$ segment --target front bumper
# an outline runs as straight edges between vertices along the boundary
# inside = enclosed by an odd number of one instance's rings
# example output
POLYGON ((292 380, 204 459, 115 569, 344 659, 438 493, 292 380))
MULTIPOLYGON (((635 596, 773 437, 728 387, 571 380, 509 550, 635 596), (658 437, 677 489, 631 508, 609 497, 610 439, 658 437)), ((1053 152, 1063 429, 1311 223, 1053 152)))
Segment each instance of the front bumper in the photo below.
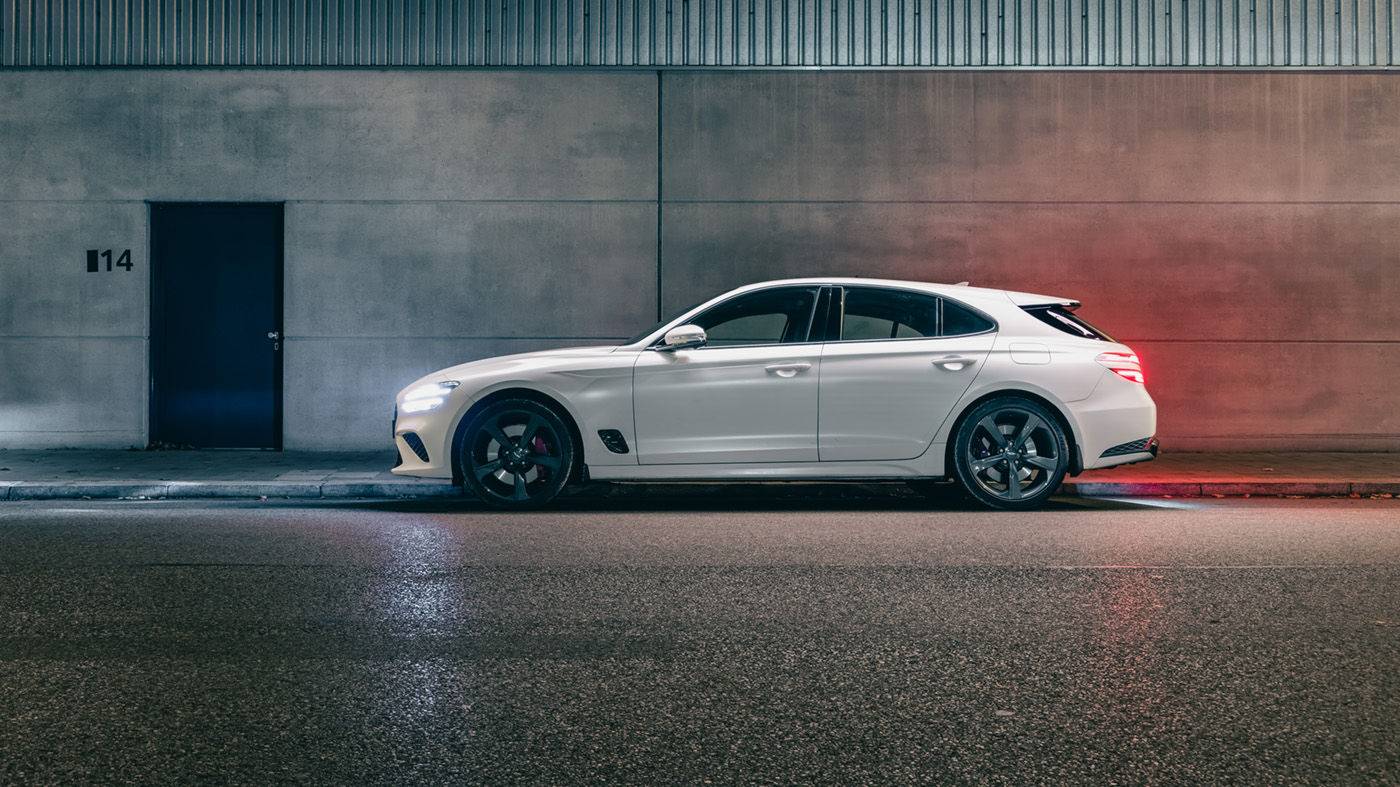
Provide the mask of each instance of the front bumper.
POLYGON ((398 454, 398 464, 391 470, 394 474, 414 477, 452 479, 451 437, 455 432, 460 412, 439 410, 418 414, 402 414, 396 406, 393 428, 394 443, 398 454))

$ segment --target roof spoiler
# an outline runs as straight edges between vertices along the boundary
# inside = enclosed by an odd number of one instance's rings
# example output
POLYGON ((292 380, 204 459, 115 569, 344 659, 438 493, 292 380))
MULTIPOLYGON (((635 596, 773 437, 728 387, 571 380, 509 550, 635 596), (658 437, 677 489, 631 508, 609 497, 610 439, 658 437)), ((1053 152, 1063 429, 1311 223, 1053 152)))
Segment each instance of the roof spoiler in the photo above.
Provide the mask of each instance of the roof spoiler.
POLYGON ((1016 292, 1007 292, 1008 298, 1016 305, 1022 308, 1029 308, 1059 306, 1071 311, 1078 309, 1082 305, 1079 301, 1062 297, 1016 292))

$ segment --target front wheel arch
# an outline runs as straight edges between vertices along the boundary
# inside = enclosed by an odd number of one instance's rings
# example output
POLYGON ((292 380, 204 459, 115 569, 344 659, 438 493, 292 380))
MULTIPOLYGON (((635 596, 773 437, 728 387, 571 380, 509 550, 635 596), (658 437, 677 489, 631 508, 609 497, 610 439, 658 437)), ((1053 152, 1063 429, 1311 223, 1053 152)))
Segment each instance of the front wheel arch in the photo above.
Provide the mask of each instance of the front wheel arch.
POLYGON ((946 477, 955 478, 954 464, 955 458, 955 438, 967 417, 984 403, 993 399, 1011 397, 1022 398, 1040 405, 1054 416, 1065 436, 1069 454, 1069 465, 1067 475, 1073 478, 1083 472, 1083 462, 1079 447, 1078 438, 1068 418, 1060 407, 1044 397, 1028 391, 1016 389, 1003 389, 984 394, 964 407, 952 425, 945 449, 944 470, 946 477))
POLYGON ((553 410, 569 430, 574 443, 575 458, 568 483, 574 484, 584 480, 586 453, 580 430, 572 414, 566 407, 555 398, 536 390, 527 388, 506 388, 488 394, 472 405, 462 416, 452 436, 450 454, 453 485, 464 485, 464 479, 461 474, 460 447, 463 434, 478 413, 494 402, 506 399, 525 399, 534 401, 553 410))

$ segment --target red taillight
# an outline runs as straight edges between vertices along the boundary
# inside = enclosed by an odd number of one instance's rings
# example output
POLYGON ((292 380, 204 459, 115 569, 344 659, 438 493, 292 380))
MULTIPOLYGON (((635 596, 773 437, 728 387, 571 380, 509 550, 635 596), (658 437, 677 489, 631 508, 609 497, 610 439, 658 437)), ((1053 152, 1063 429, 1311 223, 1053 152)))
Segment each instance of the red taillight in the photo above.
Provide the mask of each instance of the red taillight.
POLYGON ((1096 360, 1124 379, 1141 384, 1145 384, 1145 378, 1139 357, 1134 353, 1105 352, 1097 356, 1096 360))

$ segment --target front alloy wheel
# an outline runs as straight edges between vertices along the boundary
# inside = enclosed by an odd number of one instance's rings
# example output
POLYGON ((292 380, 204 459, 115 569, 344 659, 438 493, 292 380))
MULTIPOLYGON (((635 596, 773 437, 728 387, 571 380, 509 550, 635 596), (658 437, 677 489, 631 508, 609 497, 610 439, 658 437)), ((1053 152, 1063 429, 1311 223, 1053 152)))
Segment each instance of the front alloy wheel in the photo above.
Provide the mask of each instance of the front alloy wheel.
POLYGON ((460 467, 466 488, 484 502, 500 508, 523 509, 541 506, 552 500, 566 484, 572 468, 574 453, 573 440, 567 427, 556 413, 538 402, 521 399, 495 402, 485 408, 472 419, 462 434, 459 455, 460 467))
POLYGON ((1068 469, 1068 449, 1065 435, 1056 418, 1038 403, 1018 398, 1000 398, 982 404, 965 418, 958 430, 954 447, 955 472, 965 491, 982 504, 992 508, 1008 510, 1027 510, 1041 506, 1058 488, 1068 469))

